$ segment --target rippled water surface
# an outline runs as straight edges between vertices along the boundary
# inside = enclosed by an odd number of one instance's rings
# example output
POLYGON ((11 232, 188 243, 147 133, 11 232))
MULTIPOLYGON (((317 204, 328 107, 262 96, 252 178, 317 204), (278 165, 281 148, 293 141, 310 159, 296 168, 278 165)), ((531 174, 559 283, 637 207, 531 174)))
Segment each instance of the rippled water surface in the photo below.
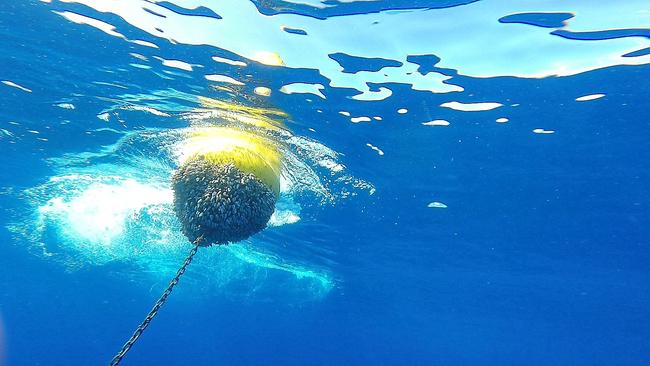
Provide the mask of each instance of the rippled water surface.
POLYGON ((266 230, 241 243, 203 248, 154 322, 122 363, 132 365, 643 365, 650 363, 650 144, 650 3, 639 0, 616 2, 529 0, 15 0, 0 4, 0 208, 0 365, 106 365, 159 296, 191 248, 173 212, 171 176, 189 152, 184 136, 213 125, 251 131, 274 143, 283 156, 278 203, 266 230))

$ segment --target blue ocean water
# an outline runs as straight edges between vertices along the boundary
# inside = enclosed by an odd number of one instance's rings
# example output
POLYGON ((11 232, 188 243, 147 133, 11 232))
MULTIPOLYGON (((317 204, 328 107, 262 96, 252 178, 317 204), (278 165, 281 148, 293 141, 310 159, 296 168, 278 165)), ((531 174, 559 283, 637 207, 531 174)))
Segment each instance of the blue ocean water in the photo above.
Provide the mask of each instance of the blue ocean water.
POLYGON ((280 197, 268 229, 242 243, 202 249, 148 330, 123 360, 125 365, 642 365, 650 364, 650 144, 650 8, 645 0, 613 2, 534 0, 414 0, 168 0, 19 0, 0 4, 0 164, 0 289, 0 365, 107 365, 154 303, 190 249, 171 208, 170 178, 184 152, 182 134, 204 126, 253 126, 277 141, 285 157, 280 197))

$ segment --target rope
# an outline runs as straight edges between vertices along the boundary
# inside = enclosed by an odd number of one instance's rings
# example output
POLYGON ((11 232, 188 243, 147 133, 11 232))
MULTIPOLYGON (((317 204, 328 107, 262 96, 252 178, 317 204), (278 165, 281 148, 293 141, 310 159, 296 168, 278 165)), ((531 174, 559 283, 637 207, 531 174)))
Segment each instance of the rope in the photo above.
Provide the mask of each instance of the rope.
POLYGON ((126 354, 131 348, 148 326, 149 324, 157 314, 162 305, 166 302, 174 287, 179 281, 188 266, 192 261, 199 247, 199 243, 203 240, 203 236, 201 236, 192 243, 193 247, 186 258, 182 265, 177 272, 174 278, 170 282, 166 289, 162 294, 145 318, 136 329, 128 341, 123 346, 119 352, 114 356, 109 365, 114 366, 118 365, 126 354))

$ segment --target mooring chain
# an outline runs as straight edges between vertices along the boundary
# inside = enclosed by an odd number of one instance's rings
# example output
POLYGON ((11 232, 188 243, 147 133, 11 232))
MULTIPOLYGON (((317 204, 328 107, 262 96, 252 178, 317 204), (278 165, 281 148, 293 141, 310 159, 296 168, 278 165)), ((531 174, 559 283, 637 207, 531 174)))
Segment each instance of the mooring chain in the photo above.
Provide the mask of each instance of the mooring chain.
POLYGON ((166 302, 174 287, 179 281, 181 276, 185 273, 186 269, 193 259, 199 247, 199 245, 203 240, 203 236, 201 236, 192 243, 193 245, 192 249, 186 258, 184 262, 177 272, 174 278, 170 282, 166 289, 142 322, 136 329, 128 341, 123 346, 121 350, 114 356, 109 365, 112 366, 118 365, 126 354, 148 326, 151 321, 157 314, 162 305, 166 302))

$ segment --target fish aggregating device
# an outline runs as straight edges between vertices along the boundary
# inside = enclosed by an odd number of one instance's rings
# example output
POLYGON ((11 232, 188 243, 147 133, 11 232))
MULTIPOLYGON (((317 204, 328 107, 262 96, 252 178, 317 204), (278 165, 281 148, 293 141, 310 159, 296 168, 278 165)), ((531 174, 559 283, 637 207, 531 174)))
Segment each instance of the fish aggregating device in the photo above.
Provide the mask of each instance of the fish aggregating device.
POLYGON ((181 224, 183 233, 192 243, 201 238, 199 245, 204 246, 224 244, 243 240, 264 229, 273 212, 279 193, 280 158, 278 150, 262 137, 251 133, 227 128, 212 128, 197 131, 188 139, 189 155, 172 177, 172 186, 174 194, 174 210, 181 224))
POLYGON ((152 320, 166 300, 192 260, 199 247, 228 244, 244 240, 264 229, 274 211, 280 190, 281 156, 280 151, 270 139, 256 133, 230 127, 208 127, 191 131, 181 145, 180 167, 173 173, 171 181, 174 195, 173 204, 175 213, 181 224, 182 232, 193 245, 191 251, 162 295, 131 337, 110 362, 111 366, 118 365, 152 320))

